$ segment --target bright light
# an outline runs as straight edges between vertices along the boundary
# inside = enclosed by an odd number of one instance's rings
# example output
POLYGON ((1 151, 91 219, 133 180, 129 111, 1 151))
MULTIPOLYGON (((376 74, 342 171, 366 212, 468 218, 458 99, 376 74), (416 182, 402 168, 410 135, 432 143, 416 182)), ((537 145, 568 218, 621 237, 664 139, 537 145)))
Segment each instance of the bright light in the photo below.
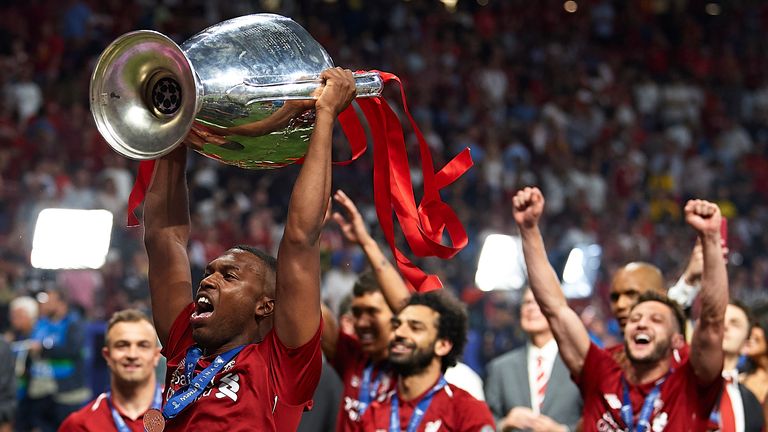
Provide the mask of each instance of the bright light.
POLYGON ((491 234, 485 240, 480 255, 475 280, 476 285, 481 291, 504 290, 514 290, 522 288, 526 284, 527 276, 520 238, 507 235, 491 234))
POLYGON ((444 5, 445 5, 447 9, 451 11, 455 11, 456 10, 456 6, 458 2, 458 0, 441 0, 444 5))
POLYGON ((44 269, 81 269, 85 268, 98 269, 104 264, 109 247, 113 220, 112 213, 106 210, 84 210, 48 208, 41 211, 38 217, 33 238, 33 248, 31 254, 31 263, 33 267, 44 269))
POLYGON ((705 10, 708 15, 716 16, 721 14, 721 7, 719 4, 715 3, 709 3, 705 5, 705 10))
POLYGON ((569 13, 575 13, 578 9, 578 4, 577 2, 572 0, 567 0, 563 5, 565 11, 569 13))
POLYGON ((591 295, 600 265, 602 251, 599 245, 593 244, 588 245, 579 245, 573 248, 570 252, 564 268, 562 276, 562 285, 563 291, 567 298, 585 298, 591 295))

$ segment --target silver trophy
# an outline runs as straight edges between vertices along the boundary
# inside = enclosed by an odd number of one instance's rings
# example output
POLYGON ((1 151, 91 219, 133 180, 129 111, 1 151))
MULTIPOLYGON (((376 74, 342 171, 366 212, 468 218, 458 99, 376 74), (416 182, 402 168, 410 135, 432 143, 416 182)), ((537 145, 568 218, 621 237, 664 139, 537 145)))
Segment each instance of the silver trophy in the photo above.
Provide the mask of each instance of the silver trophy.
MULTIPOLYGON (((305 154, 314 123, 314 111, 306 101, 314 99, 322 83, 318 77, 323 70, 335 66, 325 50, 306 30, 289 18, 272 14, 255 14, 228 20, 205 29, 179 46, 163 34, 152 31, 138 31, 125 34, 108 46, 98 60, 91 80, 90 91, 91 111, 100 132, 114 150, 127 157, 139 160, 154 159, 168 153, 183 141, 194 124, 218 137, 195 147, 197 152, 228 164, 251 169, 278 168, 292 163, 305 154)), ((378 73, 361 73, 355 75, 357 97, 380 96, 383 85, 378 73)))

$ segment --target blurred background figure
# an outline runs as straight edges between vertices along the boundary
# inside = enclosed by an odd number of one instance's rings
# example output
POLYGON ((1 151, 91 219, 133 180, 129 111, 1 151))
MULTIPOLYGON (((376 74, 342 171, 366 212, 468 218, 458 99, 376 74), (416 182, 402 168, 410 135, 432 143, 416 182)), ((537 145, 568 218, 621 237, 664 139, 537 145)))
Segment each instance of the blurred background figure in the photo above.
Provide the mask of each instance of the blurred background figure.
POLYGON ((758 399, 761 403, 765 402, 768 391, 768 347, 766 343, 766 331, 768 328, 768 322, 764 318, 757 321, 751 328, 749 338, 745 346, 745 350, 746 361, 744 367, 744 372, 739 379, 758 399))
POLYGON ((56 430, 67 416, 81 407, 91 397, 91 390, 86 386, 85 375, 85 324, 79 313, 71 308, 63 293, 54 287, 39 292, 36 296, 39 303, 40 316, 34 328, 29 346, 29 354, 32 359, 27 395, 30 403, 28 414, 33 428, 38 428, 44 432, 56 430))

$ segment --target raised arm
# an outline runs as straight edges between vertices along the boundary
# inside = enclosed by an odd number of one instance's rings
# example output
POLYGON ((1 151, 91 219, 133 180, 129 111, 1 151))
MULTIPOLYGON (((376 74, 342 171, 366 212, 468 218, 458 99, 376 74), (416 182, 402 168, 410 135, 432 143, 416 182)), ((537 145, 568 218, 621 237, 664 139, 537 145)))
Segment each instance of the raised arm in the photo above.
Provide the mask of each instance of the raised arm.
POLYGON ((513 199, 513 209, 514 217, 520 231, 531 291, 548 321, 558 345, 560 355, 573 376, 580 375, 590 344, 590 340, 587 330, 578 315, 568 305, 558 279, 548 260, 543 240, 538 225, 544 206, 544 197, 538 188, 527 187, 517 193, 513 199))
POLYGON ((192 300, 192 282, 187 247, 190 231, 190 221, 187 186, 185 177, 186 161, 186 147, 182 145, 166 156, 156 161, 153 180, 147 192, 144 207, 144 221, 145 229, 144 240, 148 256, 149 268, 148 276, 152 306, 152 312, 155 326, 162 345, 166 344, 171 325, 179 314, 192 300))
POLYGON ((700 383, 707 384, 721 375, 723 364, 723 352, 722 347, 724 331, 724 316, 728 301, 728 284, 720 237, 721 214, 717 204, 702 200, 689 200, 685 207, 686 222, 696 230, 702 245, 703 261, 703 270, 701 278, 701 290, 699 294, 701 305, 700 315, 695 328, 691 344, 690 362, 700 383))
POLYGON ((334 194, 334 199, 345 209, 346 217, 338 212, 333 213, 333 217, 340 227, 346 239, 358 245, 364 252, 374 273, 383 295, 389 306, 395 314, 404 306, 410 296, 410 292, 398 271, 389 261, 376 242, 370 235, 363 219, 355 204, 341 189, 334 194))
POLYGON ((285 228, 278 252, 275 318, 274 328, 282 343, 289 347, 298 347, 309 341, 317 330, 321 317, 320 298, 320 276, 319 241, 331 188, 331 151, 333 124, 338 114, 348 106, 356 93, 351 71, 336 68, 324 71, 321 76, 325 83, 320 96, 315 105, 316 113, 315 129, 311 137, 304 163, 292 191, 285 228))

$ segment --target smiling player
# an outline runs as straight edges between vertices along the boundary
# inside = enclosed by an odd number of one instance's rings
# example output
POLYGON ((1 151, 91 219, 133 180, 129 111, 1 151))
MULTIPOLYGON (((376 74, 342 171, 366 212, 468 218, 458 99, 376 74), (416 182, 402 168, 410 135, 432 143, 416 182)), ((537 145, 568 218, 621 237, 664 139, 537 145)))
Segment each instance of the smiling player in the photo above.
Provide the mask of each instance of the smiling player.
POLYGON ((723 338, 725 309, 728 302, 728 284, 720 243, 720 211, 716 204, 700 200, 690 200, 685 207, 686 222, 696 230, 703 246, 704 266, 702 278, 701 311, 690 347, 690 358, 673 368, 671 357, 672 349, 681 347, 684 342, 684 318, 676 303, 663 296, 651 292, 641 295, 628 314, 624 337, 628 362, 618 363, 610 354, 594 345, 579 317, 568 305, 557 278, 548 260, 538 225, 544 206, 544 199, 538 188, 524 188, 513 197, 514 217, 520 229, 532 292, 548 320, 560 348, 560 353, 580 389, 584 400, 583 431, 651 430, 656 431, 705 431, 711 410, 722 388, 723 338))

